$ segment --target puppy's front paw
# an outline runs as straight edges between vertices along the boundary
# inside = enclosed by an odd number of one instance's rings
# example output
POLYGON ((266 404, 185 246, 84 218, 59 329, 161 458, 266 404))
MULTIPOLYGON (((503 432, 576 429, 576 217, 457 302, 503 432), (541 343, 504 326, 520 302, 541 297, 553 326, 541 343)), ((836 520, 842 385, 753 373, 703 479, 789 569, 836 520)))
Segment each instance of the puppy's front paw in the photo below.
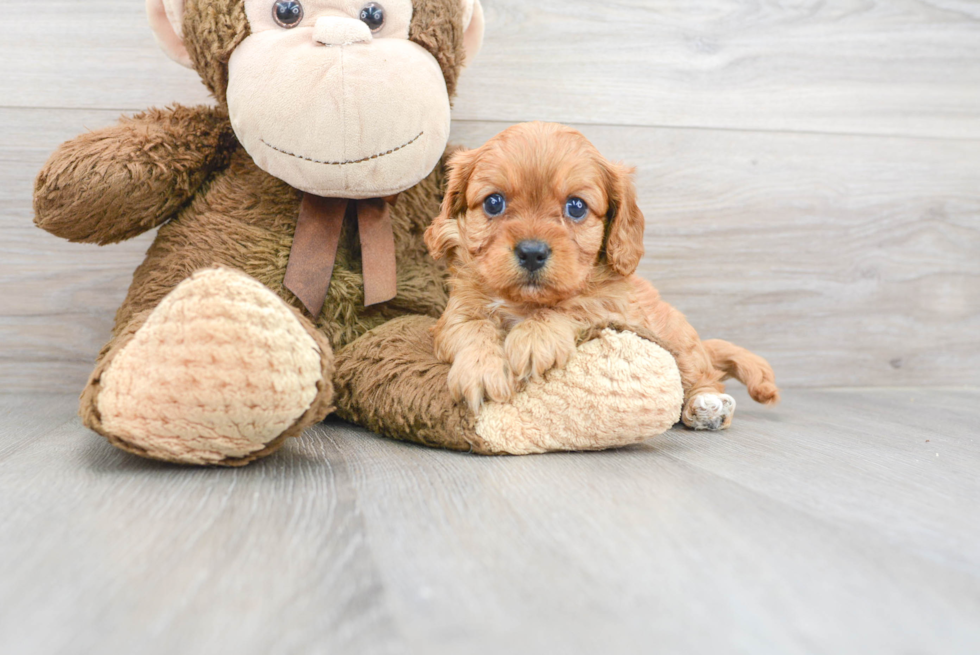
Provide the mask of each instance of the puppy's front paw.
POLYGON ((576 345, 573 333, 558 332, 550 330, 547 324, 531 321, 527 321, 514 328, 505 339, 504 352, 511 369, 518 380, 539 379, 549 370, 556 367, 564 367, 575 350, 576 345))
POLYGON ((708 393, 699 394, 688 399, 685 405, 682 418, 685 425, 696 430, 709 430, 714 431, 728 428, 732 420, 736 405, 734 398, 727 394, 708 393))
POLYGON ((479 414, 485 397, 497 402, 505 402, 511 399, 515 391, 514 378, 505 359, 497 354, 483 354, 461 353, 456 358, 449 372, 449 388, 454 399, 458 402, 465 401, 475 414, 479 414))

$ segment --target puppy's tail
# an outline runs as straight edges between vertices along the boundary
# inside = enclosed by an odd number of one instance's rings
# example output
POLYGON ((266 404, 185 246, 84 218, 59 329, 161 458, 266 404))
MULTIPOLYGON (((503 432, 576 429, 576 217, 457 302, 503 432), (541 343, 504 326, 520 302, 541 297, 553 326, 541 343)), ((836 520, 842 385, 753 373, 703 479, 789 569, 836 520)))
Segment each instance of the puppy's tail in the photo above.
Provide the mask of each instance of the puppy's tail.
POLYGON ((780 393, 775 383, 775 376, 771 367, 765 359, 747 350, 726 341, 716 339, 702 342, 710 357, 715 368, 724 373, 726 378, 735 378, 746 386, 751 397, 757 402, 768 405, 774 405, 780 401, 780 393))

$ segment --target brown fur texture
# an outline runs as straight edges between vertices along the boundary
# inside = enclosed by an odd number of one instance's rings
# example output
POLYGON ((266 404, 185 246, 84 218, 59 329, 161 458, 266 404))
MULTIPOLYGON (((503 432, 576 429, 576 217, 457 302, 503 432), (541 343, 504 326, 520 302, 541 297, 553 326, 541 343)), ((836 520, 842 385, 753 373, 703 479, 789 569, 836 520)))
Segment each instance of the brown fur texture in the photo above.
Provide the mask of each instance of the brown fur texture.
POLYGON ((222 106, 226 105, 226 94, 228 82, 228 63, 234 50, 250 33, 243 0, 186 0, 184 18, 182 26, 184 43, 195 69, 200 75, 204 83, 222 106))
MULTIPOLYGON (((217 267, 239 270, 267 286, 302 316, 302 304, 282 285, 302 194, 259 169, 237 142, 226 114, 227 59, 249 32, 241 0, 188 0, 183 26, 186 45, 198 72, 218 101, 219 108, 176 106, 166 110, 151 110, 66 143, 54 153, 37 178, 35 190, 35 222, 39 227, 70 240, 107 244, 127 239, 160 225, 160 229, 118 312, 112 340, 103 350, 81 401, 80 412, 85 424, 121 448, 146 456, 146 452, 103 430, 97 402, 102 375, 162 300, 183 281, 199 270, 217 267)), ((444 184, 443 163, 419 185, 401 194, 392 210, 398 266, 398 299, 380 306, 365 308, 359 243, 355 224, 345 224, 329 295, 320 316, 301 319, 309 334, 328 351, 343 347, 397 317, 411 315, 439 316, 446 303, 445 268, 429 259, 422 235, 439 208, 444 184)), ((452 0, 419 1, 412 25, 412 38, 437 56, 451 91, 462 63, 462 26, 458 4, 452 0)), ((326 369, 320 392, 307 413, 282 436, 292 436, 325 417, 332 408, 333 386, 326 369)), ((424 429, 415 438, 427 443, 459 448, 458 435, 442 436, 434 426, 430 435, 424 429)), ((259 452, 218 463, 238 466, 274 450, 283 442, 281 437, 259 452)), ((416 337, 424 342, 427 330, 421 329, 416 337)), ((343 397, 353 407, 359 398, 343 397)), ((350 408, 346 415, 358 415, 361 410, 350 408)))
POLYGON ((561 125, 530 122, 509 128, 477 150, 455 154, 442 213, 427 231, 426 240, 433 256, 448 256, 453 274, 451 301, 435 329, 436 356, 452 365, 448 377, 451 392, 478 413, 485 397, 498 402, 508 401, 525 380, 541 378, 547 371, 564 365, 575 350, 579 336, 594 326, 615 323, 648 330, 676 358, 687 399, 685 422, 695 427, 694 400, 699 394, 724 391, 723 377, 736 377, 747 384, 754 399, 769 403, 779 400, 772 370, 763 359, 726 342, 712 342, 709 350, 680 312, 661 300, 654 286, 634 275, 643 253, 644 217, 638 206, 631 170, 605 160, 581 133, 561 125), (520 265, 518 246, 530 242, 546 244, 549 253, 544 267, 534 271, 520 265), (506 200, 505 212, 490 217, 483 202, 496 193, 506 200), (582 199, 589 209, 584 217, 574 220, 564 209, 570 199, 582 199))
POLYGON ((176 106, 166 110, 154 109, 123 120, 115 126, 85 134, 64 144, 54 153, 36 179, 34 200, 35 224, 55 235, 73 241, 104 245, 130 239, 171 219, 193 197, 213 173, 226 168, 237 144, 226 114, 220 110, 206 107, 189 108, 176 106))
POLYGON ((338 414, 343 418, 390 437, 450 449, 490 454, 494 451, 474 434, 475 420, 464 407, 458 406, 444 390, 448 366, 434 358, 431 331, 435 318, 420 316, 408 316, 387 322, 336 353, 337 370, 335 378, 338 414))
MULTIPOLYGON (((102 351, 79 405, 83 422, 118 447, 142 456, 194 464, 239 466, 269 453, 335 408, 341 416, 391 437, 476 453, 533 452, 526 447, 508 445, 525 429, 540 436, 547 433, 547 422, 534 423, 533 411, 522 412, 521 421, 497 418, 484 434, 497 435, 494 444, 483 439, 467 409, 454 403, 446 384, 448 367, 434 359, 430 329, 448 301, 445 266, 428 258, 423 232, 439 212, 446 185, 445 162, 440 162, 426 179, 400 195, 391 210, 398 266, 398 298, 378 306, 364 308, 361 255, 355 223, 344 224, 328 298, 319 316, 306 316, 298 299, 283 286, 302 193, 260 169, 235 138, 227 116, 228 57, 249 32, 240 0, 188 0, 183 24, 186 47, 200 75, 217 99, 218 107, 156 109, 65 144, 55 152, 38 177, 35 197, 36 225, 77 242, 113 243, 159 226, 159 232, 117 313, 112 339, 102 351), (173 302, 184 282, 204 285, 178 307, 198 317, 233 284, 214 284, 207 272, 217 270, 262 283, 260 305, 275 308, 276 321, 295 318, 319 355, 321 375, 308 410, 281 434, 247 452, 215 458, 216 449, 160 449, 171 434, 125 436, 106 429, 100 401, 117 372, 114 363, 128 361, 122 373, 136 371, 151 330, 169 331, 158 352, 168 365, 176 365, 175 380, 191 379, 190 370, 200 366, 205 382, 215 389, 215 374, 207 366, 206 330, 196 329, 193 358, 180 351, 186 331, 173 302)), ((594 423, 567 425, 561 437, 539 439, 538 449, 607 448, 661 433, 680 412, 669 400, 680 391, 675 369, 670 370, 640 403, 611 403, 606 407, 612 431, 605 435, 594 423), (640 428, 634 420, 638 406, 646 413, 640 428)), ((457 0, 417 0, 410 36, 436 56, 452 92, 463 60, 461 14, 457 0)), ((647 372, 665 370, 657 346, 644 339, 617 339, 609 335, 581 360, 585 371, 596 361, 619 363, 617 374, 629 378, 638 398, 644 391, 635 384, 647 372), (634 368, 608 354, 644 360, 648 365, 634 368)), ((145 414, 135 401, 122 422, 162 416, 160 405, 145 414)), ((227 414, 237 413, 235 388, 227 393, 227 414)), ((204 425, 187 442, 201 441, 213 426, 204 425)), ((229 328, 225 345, 233 353, 237 331, 229 328)), ((587 386, 581 379, 571 386, 577 393, 587 386)), ((240 349, 252 354, 260 339, 240 349)), ((188 424, 178 408, 173 422, 188 424)), ((163 396, 146 401, 167 405, 163 396)), ((286 339, 288 330, 269 330, 286 339)))
POLYGON ((443 72, 450 98, 455 96, 459 77, 465 58, 463 43, 464 32, 461 3, 451 0, 433 0, 421 2, 415 0, 414 11, 409 33, 410 40, 423 47, 435 57, 443 72))
MULTIPOLYGON (((195 68, 206 85, 220 104, 224 106, 228 82, 228 62, 235 49, 249 34, 248 22, 242 0, 187 0, 183 26, 184 42, 195 68)), ((437 60, 443 72, 450 97, 454 97, 464 58, 462 12, 459 2, 455 0, 415 0, 413 16, 409 34, 410 39, 430 52, 437 60)))
POLYGON ((775 383, 774 373, 763 358, 745 349, 724 340, 703 340, 702 345, 710 357, 715 368, 723 372, 722 380, 735 379, 745 384, 753 400, 762 404, 771 405, 778 403, 780 399, 780 393, 775 383))

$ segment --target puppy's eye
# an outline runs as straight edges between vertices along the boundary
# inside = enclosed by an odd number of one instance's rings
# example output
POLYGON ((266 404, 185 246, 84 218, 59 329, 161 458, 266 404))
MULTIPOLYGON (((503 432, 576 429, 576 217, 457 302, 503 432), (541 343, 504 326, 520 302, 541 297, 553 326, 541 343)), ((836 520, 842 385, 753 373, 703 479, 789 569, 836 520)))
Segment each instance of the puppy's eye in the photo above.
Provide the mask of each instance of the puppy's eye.
POLYGON ((506 201, 503 195, 496 193, 486 198, 483 205, 485 213, 490 217, 497 217, 504 213, 506 206, 506 201))
POLYGON ((301 22, 304 12, 301 3, 296 1, 281 1, 275 3, 273 7, 273 15, 274 19, 279 26, 286 28, 291 28, 296 26, 301 22))
POLYGON ((565 211, 567 217, 576 222, 584 219, 589 211, 588 205, 581 199, 576 197, 572 197, 566 202, 565 211))

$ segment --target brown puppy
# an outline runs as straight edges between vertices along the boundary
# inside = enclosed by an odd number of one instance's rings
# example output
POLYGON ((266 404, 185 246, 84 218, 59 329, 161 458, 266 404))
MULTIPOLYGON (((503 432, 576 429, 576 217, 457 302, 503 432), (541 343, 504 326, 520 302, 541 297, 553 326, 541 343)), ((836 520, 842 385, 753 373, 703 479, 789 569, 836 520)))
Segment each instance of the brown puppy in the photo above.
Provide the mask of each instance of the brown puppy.
POLYGON ((508 400, 521 382, 564 364, 576 348, 578 337, 591 327, 609 325, 632 326, 652 334, 677 360, 685 391, 684 424, 697 429, 721 429, 730 425, 736 402, 724 392, 723 380, 731 376, 744 382, 756 401, 773 405, 779 397, 772 370, 764 359, 724 341, 703 342, 681 313, 661 300, 654 286, 634 275, 643 253, 644 217, 637 204, 631 169, 607 161, 581 133, 559 124, 527 123, 509 128, 478 149, 457 153, 450 161, 451 172, 442 212, 426 232, 426 244, 434 258, 449 257, 453 277, 450 304, 435 328, 436 355, 452 365, 448 382, 453 395, 478 412, 485 397, 498 402, 508 400))

